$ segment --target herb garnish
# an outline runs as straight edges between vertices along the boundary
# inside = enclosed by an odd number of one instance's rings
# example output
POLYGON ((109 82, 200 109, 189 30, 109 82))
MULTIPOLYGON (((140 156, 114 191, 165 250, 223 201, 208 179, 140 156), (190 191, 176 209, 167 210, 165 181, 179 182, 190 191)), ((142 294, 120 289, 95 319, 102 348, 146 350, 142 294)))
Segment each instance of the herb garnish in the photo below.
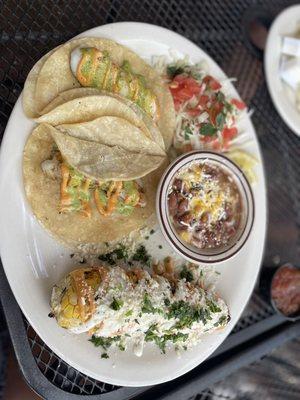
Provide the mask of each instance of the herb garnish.
POLYGON ((173 65, 168 65, 167 68, 167 72, 168 76, 172 79, 176 76, 181 74, 184 73, 184 67, 173 65))
POLYGON ((184 265, 180 273, 180 279, 185 279, 187 283, 188 282, 192 282, 194 279, 193 273, 184 265))
POLYGON ((119 343, 118 347, 121 351, 125 351, 125 346, 121 343, 119 343))
POLYGON ((169 319, 174 318, 179 320, 175 323, 175 328, 181 329, 182 328, 189 328, 195 322, 201 321, 205 326, 208 320, 212 319, 209 310, 204 308, 197 308, 190 305, 182 300, 172 303, 167 316, 169 319))
POLYGON ((218 305, 212 301, 208 300, 207 299, 206 303, 212 313, 214 313, 221 312, 220 306, 219 308, 218 305))
POLYGON ((116 264, 116 260, 119 260, 124 259, 125 261, 128 260, 128 251, 126 247, 124 245, 120 244, 118 248, 117 248, 111 252, 104 254, 98 256, 98 259, 102 261, 106 262, 110 265, 114 265, 116 264))
POLYGON ((174 343, 176 343, 180 341, 184 342, 188 339, 188 334, 178 333, 172 333, 172 332, 159 336, 156 332, 156 325, 152 325, 148 330, 145 335, 145 341, 148 342, 153 342, 159 347, 163 354, 164 352, 165 354, 166 346, 167 342, 170 341, 174 343))
POLYGON ((149 298, 148 292, 144 294, 143 303, 141 309, 142 313, 162 313, 162 310, 159 309, 153 306, 149 298))
POLYGON ((217 128, 212 125, 213 124, 207 123, 205 123, 200 126, 200 128, 199 133, 204 136, 214 136, 217 132, 217 128))
POLYGON ((185 140, 189 140, 190 139, 190 135, 194 134, 193 133, 190 127, 188 126, 187 125, 184 129, 184 138, 185 140))
POLYGON ((113 300, 111 304, 110 303, 110 308, 111 308, 116 311, 120 309, 124 304, 125 303, 121 300, 120 299, 118 300, 114 297, 113 296, 113 300))
POLYGON ((222 315, 219 319, 218 322, 217 322, 213 325, 216 327, 222 325, 224 325, 227 321, 228 323, 228 317, 226 315, 222 315))
POLYGON ((216 117, 216 125, 218 129, 222 131, 224 127, 225 123, 225 117, 224 113, 220 112, 216 117))
POLYGON ((133 310, 129 310, 125 313, 125 317, 128 317, 132 315, 133 314, 133 310))
POLYGON ((149 263, 150 259, 151 258, 146 249, 144 245, 140 245, 137 249, 133 256, 132 255, 132 260, 135 261, 139 261, 146 264, 149 263))
POLYGON ((97 337, 93 335, 91 339, 88 340, 93 343, 95 347, 100 347, 100 346, 105 350, 107 350, 114 342, 118 342, 120 340, 120 336, 110 337, 97 337))
POLYGON ((101 358, 106 359, 110 358, 109 357, 107 353, 102 353, 101 356, 101 358))
POLYGON ((128 251, 126 247, 124 245, 120 244, 118 248, 115 250, 114 251, 115 255, 116 254, 117 259, 122 259, 127 260, 128 258, 128 251))
POLYGON ((170 306, 170 300, 167 298, 165 298, 164 301, 164 303, 167 307, 170 306))
POLYGON ((225 100, 225 96, 223 92, 220 91, 216 93, 216 98, 218 102, 223 103, 225 100))
POLYGON ((97 258, 101 261, 107 262, 110 265, 115 265, 116 263, 116 262, 113 256, 114 253, 112 252, 109 253, 97 256, 99 257, 97 258))

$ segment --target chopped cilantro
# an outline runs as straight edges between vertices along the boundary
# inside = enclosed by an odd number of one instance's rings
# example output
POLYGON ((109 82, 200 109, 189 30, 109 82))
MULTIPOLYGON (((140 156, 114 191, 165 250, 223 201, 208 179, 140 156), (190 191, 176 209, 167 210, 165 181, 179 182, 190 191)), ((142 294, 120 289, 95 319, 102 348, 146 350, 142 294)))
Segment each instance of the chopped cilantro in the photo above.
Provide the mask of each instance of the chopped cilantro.
POLYGON ((225 123, 225 117, 224 113, 220 112, 216 117, 216 125, 219 130, 223 130, 225 123))
POLYGON ((139 261, 146 264, 150 261, 150 256, 147 251, 144 245, 140 245, 137 249, 132 258, 133 261, 139 261))
POLYGON ((110 265, 114 265, 116 264, 116 260, 118 260, 122 259, 127 260, 128 258, 129 257, 127 248, 124 245, 120 244, 118 248, 117 248, 111 252, 101 255, 98 256, 98 259, 102 261, 106 262, 110 265))
POLYGON ((90 342, 94 344, 94 346, 99 347, 101 346, 104 350, 107 350, 114 342, 118 342, 120 340, 120 336, 110 337, 97 337, 93 335, 91 339, 89 339, 90 342))
POLYGON ((217 128, 213 126, 213 125, 209 123, 204 123, 206 124, 202 124, 200 127, 199 133, 202 135, 207 136, 214 136, 217 132, 217 128))
POLYGON ((133 310, 129 310, 125 313, 125 317, 128 317, 132 315, 133 314, 133 310))
POLYGON ((208 300, 206 301, 207 305, 212 313, 222 312, 221 311, 220 307, 218 307, 218 305, 212 301, 208 300))
POLYGON ((121 351, 125 351, 125 347, 121 342, 118 346, 121 351))
POLYGON ((194 279, 193 273, 188 269, 186 268, 188 267, 184 266, 183 267, 180 273, 180 277, 181 279, 185 279, 187 283, 188 282, 192 282, 194 279))
POLYGON ((183 73, 184 73, 184 67, 173 65, 172 64, 167 66, 167 73, 169 77, 169 78, 173 79, 174 77, 183 73))
POLYGON ((163 354, 164 353, 165 353, 167 341, 171 341, 172 343, 176 343, 181 341, 184 342, 188 339, 188 334, 178 333, 173 333, 171 332, 160 336, 156 334, 156 326, 152 324, 148 330, 145 335, 145 341, 148 342, 153 342, 159 347, 163 354))
POLYGON ((227 322, 228 322, 228 316, 224 315, 223 315, 219 318, 218 323, 217 321, 214 325, 215 327, 223 325, 227 322))
POLYGON ((146 292, 144 295, 143 302, 141 310, 144 313, 155 313, 155 306, 154 308, 149 298, 149 296, 146 292))
POLYGON ((170 300, 167 298, 165 298, 164 301, 164 303, 167 307, 170 306, 170 300))
POLYGON ((97 258, 101 261, 107 262, 110 265, 115 265, 116 263, 113 257, 113 252, 109 253, 97 256, 99 257, 97 258))
POLYGON ((128 250, 127 249, 124 245, 120 244, 118 248, 115 250, 114 251, 115 256, 116 254, 117 259, 122 259, 127 260, 129 256, 128 254, 128 250))
POLYGON ((225 96, 223 92, 219 91, 218 93, 217 91, 216 97, 217 101, 223 103, 225 100, 225 96))
POLYGON ((175 328, 179 329, 189 327, 195 322, 199 322, 200 321, 204 324, 206 324, 207 320, 213 319, 212 318, 208 309, 194 307, 190 305, 182 300, 172 303, 167 316, 169 319, 174 318, 179 320, 175 323, 175 328))
POLYGON ((112 303, 110 304, 110 308, 111 308, 116 311, 120 309, 123 305, 125 303, 121 300, 117 300, 114 296, 112 303))
POLYGON ((194 134, 193 133, 190 127, 188 126, 187 125, 184 129, 184 138, 185 140, 189 140, 190 139, 190 135, 194 134))
POLYGON ((102 353, 101 358, 106 359, 110 358, 109 357, 107 353, 102 353))
POLYGON ((232 113, 234 109, 234 106, 230 103, 226 101, 224 101, 224 106, 227 112, 232 113))

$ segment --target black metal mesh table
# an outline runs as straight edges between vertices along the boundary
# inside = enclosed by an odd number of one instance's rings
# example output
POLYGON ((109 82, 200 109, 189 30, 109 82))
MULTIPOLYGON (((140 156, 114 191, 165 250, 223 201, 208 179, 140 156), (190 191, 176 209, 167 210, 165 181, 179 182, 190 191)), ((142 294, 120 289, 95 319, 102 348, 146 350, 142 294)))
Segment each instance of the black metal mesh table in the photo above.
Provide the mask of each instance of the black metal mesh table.
MULTIPOLYGON (((263 151, 268 189, 269 221, 264 265, 271 266, 287 261, 297 264, 300 251, 299 229, 300 221, 300 141, 283 122, 274 108, 267 90, 263 69, 262 52, 253 45, 250 39, 249 28, 254 20, 268 26, 280 9, 298 2, 278 0, 206 0, 200 1, 176 0, 48 1, 21 1, 0 1, 0 132, 2 136, 11 111, 21 91, 28 72, 36 61, 49 50, 83 31, 99 25, 120 21, 137 21, 157 24, 178 32, 196 43, 215 59, 227 74, 238 79, 236 86, 241 96, 254 112, 252 119, 263 151)), ((127 389, 114 387, 94 380, 78 372, 57 357, 37 336, 33 329, 22 317, 1 271, 0 290, 4 309, 17 356, 26 379, 33 388, 50 399, 78 398, 82 395, 93 398, 160 398, 184 399, 195 395, 216 380, 243 364, 252 361, 283 341, 296 334, 298 326, 284 323, 283 319, 275 314, 258 287, 247 309, 231 335, 210 359, 190 373, 170 384, 162 385, 154 389, 127 389)))

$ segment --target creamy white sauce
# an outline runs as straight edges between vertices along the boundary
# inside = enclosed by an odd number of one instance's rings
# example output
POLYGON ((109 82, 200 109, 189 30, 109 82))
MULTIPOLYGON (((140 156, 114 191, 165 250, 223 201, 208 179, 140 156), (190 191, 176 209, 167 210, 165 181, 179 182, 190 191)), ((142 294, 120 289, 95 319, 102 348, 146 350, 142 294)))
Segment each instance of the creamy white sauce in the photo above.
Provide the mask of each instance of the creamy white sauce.
MULTIPOLYGON (((97 337, 104 337, 108 338, 120 336, 124 347, 132 346, 134 354, 141 356, 144 348, 146 332, 155 325, 155 332, 156 336, 162 336, 171 330, 174 334, 179 333, 188 335, 186 341, 176 342, 176 348, 189 347, 193 346, 201 340, 203 333, 215 331, 221 316, 228 316, 228 309, 224 301, 216 296, 212 290, 202 290, 202 278, 198 268, 191 269, 195 278, 193 284, 189 284, 184 279, 178 280, 175 292, 172 292, 170 282, 162 276, 152 278, 148 272, 144 272, 144 277, 135 285, 131 282, 123 269, 119 267, 111 267, 108 271, 107 281, 109 285, 101 285, 95 294, 96 302, 96 311, 87 323, 79 323, 68 330, 77 334, 96 328, 93 334, 97 337), (206 299, 212 300, 221 311, 210 313, 211 319, 207 320, 205 324, 201 321, 194 321, 191 326, 178 329, 173 329, 178 319, 167 317, 168 309, 165 303, 166 298, 172 303, 183 301, 189 305, 199 308, 207 308, 206 299), (145 299, 145 292, 154 309, 161 312, 142 312, 145 299), (121 306, 117 311, 111 307, 114 299, 120 302, 121 306)), ((70 278, 67 277, 63 282, 54 288, 51 301, 53 312, 57 315, 60 310, 60 302, 63 288, 70 284, 70 278)), ((173 344, 169 342, 167 347, 173 344)))

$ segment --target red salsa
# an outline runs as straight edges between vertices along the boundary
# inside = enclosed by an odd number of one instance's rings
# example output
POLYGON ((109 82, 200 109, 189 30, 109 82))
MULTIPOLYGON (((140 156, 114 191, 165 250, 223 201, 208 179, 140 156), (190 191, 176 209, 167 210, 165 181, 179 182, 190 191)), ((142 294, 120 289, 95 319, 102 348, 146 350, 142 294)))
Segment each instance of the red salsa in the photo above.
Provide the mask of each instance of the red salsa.
POLYGON ((275 274, 272 281, 271 291, 271 295, 274 302, 279 311, 281 311, 284 315, 289 316, 295 316, 300 314, 300 269, 292 266, 287 265, 280 268, 275 274))
POLYGON ((189 166, 182 169, 177 173, 169 189, 168 196, 168 203, 169 215, 174 228, 179 237, 184 241, 200 249, 213 249, 228 245, 235 236, 239 227, 241 220, 242 206, 240 193, 235 182, 229 174, 222 168, 211 162, 205 161, 201 162, 197 161, 189 164, 189 166))

